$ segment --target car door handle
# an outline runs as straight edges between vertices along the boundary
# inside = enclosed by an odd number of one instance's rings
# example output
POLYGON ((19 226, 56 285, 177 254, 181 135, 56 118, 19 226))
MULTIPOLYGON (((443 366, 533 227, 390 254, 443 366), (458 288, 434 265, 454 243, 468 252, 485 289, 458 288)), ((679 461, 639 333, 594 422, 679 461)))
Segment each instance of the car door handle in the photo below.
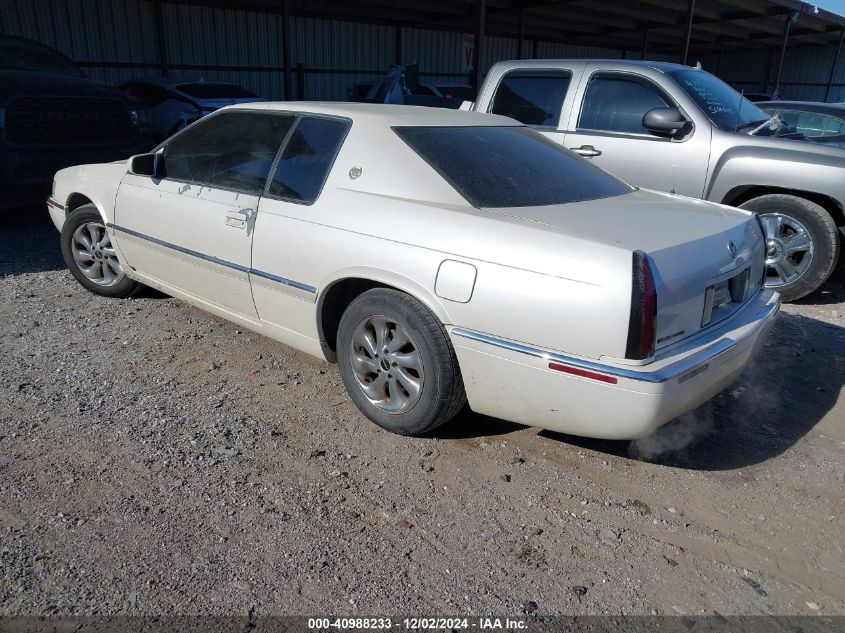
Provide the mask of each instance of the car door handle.
POLYGON ((569 148, 574 152, 584 157, 590 158, 599 156, 603 153, 599 150, 595 149, 595 147, 591 145, 582 145, 581 147, 573 148, 569 148))
POLYGON ((252 211, 251 209, 243 209, 236 211, 230 211, 226 213, 226 225, 235 228, 239 228, 241 229, 245 227, 252 211))

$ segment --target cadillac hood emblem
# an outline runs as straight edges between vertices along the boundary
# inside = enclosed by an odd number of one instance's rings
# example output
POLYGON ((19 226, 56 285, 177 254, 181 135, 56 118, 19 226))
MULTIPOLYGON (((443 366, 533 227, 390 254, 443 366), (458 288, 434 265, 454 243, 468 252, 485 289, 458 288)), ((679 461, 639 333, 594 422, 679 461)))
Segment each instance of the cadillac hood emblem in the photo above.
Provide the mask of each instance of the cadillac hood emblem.
POLYGON ((730 239, 727 244, 728 251, 732 259, 736 259, 737 255, 737 249, 735 245, 732 240, 731 242, 730 239))

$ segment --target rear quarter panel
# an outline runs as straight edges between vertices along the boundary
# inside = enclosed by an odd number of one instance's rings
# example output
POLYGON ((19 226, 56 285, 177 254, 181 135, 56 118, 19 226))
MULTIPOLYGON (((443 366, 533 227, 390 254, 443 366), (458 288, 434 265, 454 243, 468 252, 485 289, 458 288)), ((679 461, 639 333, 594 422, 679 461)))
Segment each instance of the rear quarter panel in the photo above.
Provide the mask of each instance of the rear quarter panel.
POLYGON ((332 285, 346 278, 370 279, 402 290, 420 300, 444 323, 567 353, 595 358, 605 355, 624 356, 630 305, 630 252, 567 240, 563 237, 515 222, 498 222, 472 214, 427 208, 386 198, 347 193, 327 197, 325 205, 305 206, 263 201, 256 222, 252 266, 317 288, 313 300, 300 293, 253 286, 260 317, 314 339, 321 337, 318 306, 332 285), (435 285, 440 265, 446 260, 471 264, 477 272, 469 301, 455 301, 438 296, 435 285), (385 230, 386 223, 402 229, 398 234, 385 230), (591 280, 572 278, 576 273, 591 280))

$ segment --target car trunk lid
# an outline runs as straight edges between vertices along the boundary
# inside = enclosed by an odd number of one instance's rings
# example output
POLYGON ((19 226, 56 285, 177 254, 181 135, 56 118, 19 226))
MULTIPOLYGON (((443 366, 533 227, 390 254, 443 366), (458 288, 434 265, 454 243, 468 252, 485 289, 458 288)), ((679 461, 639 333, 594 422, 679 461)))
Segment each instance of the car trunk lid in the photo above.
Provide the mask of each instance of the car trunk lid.
POLYGON ((764 239, 758 224, 752 213, 722 205, 645 190, 638 190, 624 196, 600 199, 576 204, 496 209, 490 211, 540 223, 560 230, 570 236, 636 252, 643 251, 651 262, 657 294, 656 349, 661 350, 727 318, 752 295, 761 283, 764 263, 764 239))

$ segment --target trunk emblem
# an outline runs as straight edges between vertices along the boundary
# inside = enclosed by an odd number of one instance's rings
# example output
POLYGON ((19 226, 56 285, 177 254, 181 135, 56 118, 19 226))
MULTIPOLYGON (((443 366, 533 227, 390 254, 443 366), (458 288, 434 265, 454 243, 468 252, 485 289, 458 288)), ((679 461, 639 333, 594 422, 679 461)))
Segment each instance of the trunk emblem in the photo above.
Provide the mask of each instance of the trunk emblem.
POLYGON ((730 239, 727 244, 728 251, 732 259, 736 259, 737 255, 737 249, 735 245, 732 240, 731 242, 730 239))

